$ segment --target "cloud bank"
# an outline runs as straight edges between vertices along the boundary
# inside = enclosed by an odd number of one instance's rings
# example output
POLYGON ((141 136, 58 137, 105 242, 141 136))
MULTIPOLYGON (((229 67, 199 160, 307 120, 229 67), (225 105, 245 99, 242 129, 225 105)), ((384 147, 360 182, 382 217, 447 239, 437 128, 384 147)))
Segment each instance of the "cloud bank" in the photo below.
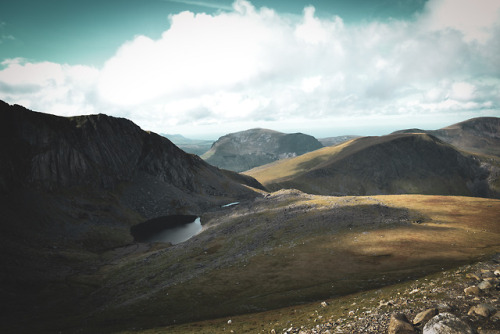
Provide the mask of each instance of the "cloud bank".
POLYGON ((394 123, 396 129, 403 124, 422 124, 424 118, 431 127, 433 121, 449 122, 484 115, 500 116, 500 3, 496 0, 429 0, 424 11, 408 21, 370 22, 347 26, 340 17, 318 18, 313 7, 305 7, 301 17, 284 15, 265 7, 257 8, 247 1, 237 0, 230 11, 222 11, 213 15, 184 12, 169 17, 170 27, 159 39, 137 36, 123 44, 102 68, 48 63, 32 63, 22 59, 4 60, 0 74, 0 97, 10 103, 17 103, 36 110, 62 115, 88 114, 100 112, 129 118, 144 128, 163 133, 179 132, 190 135, 205 131, 222 134, 258 126, 295 129, 311 133, 316 129, 342 127, 356 134, 356 124, 339 124, 362 120, 370 125, 394 123))

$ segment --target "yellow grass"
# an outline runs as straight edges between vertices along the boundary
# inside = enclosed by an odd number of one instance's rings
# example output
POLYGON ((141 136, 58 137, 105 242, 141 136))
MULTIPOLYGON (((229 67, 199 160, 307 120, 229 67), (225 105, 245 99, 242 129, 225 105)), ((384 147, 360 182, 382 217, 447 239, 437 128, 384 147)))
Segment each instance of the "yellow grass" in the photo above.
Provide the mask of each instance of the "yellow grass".
MULTIPOLYGON (((159 311, 168 322, 176 319, 203 318, 233 317, 238 314, 249 313, 265 309, 270 310, 315 300, 319 301, 393 283, 455 266, 500 251, 500 200, 449 196, 401 195, 351 197, 330 197, 307 195, 287 197, 285 192, 278 192, 260 206, 256 203, 249 212, 242 209, 233 211, 234 223, 248 219, 270 221, 276 220, 285 209, 290 210, 299 207, 307 208, 296 217, 289 217, 290 224, 312 222, 322 215, 338 208, 349 207, 355 210, 377 205, 409 210, 412 223, 371 226, 362 224, 336 231, 325 230, 320 233, 289 236, 285 228, 276 232, 276 243, 267 250, 259 252, 250 257, 210 272, 169 289, 138 305, 136 309, 149 308, 152 315, 159 311), (189 310, 189 314, 176 312, 175 308, 189 310)), ((208 255, 197 255, 193 260, 199 262, 206 256, 222 256, 234 245, 246 240, 227 236, 204 245, 208 255)), ((169 328, 169 332, 178 333, 194 331, 209 333, 214 324, 220 330, 227 325, 219 319, 206 322, 169 328)), ((240 317, 240 328, 252 329, 269 328, 269 323, 259 323, 259 319, 269 319, 277 316, 277 311, 240 317)), ((140 320, 142 324, 155 324, 158 318, 145 318, 140 320)), ((294 306, 279 312, 288 312, 293 309, 300 313, 301 306, 294 306)), ((143 333, 153 333, 162 332, 160 328, 143 333)), ((368 223, 371 217, 359 217, 368 223)))

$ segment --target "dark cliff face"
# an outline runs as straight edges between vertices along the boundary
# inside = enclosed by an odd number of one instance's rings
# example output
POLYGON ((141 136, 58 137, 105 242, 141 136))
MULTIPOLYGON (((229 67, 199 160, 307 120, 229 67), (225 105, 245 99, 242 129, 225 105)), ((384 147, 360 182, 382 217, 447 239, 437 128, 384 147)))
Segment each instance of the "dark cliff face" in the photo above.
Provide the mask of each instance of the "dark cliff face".
POLYGON ((317 139, 312 136, 300 133, 288 134, 266 129, 251 129, 245 131, 229 134, 220 138, 213 144, 211 149, 202 156, 208 163, 222 168, 240 172, 281 159, 297 156, 324 147, 317 139))
MULTIPOLYGON (((84 227, 81 236, 88 232, 88 226, 121 226, 128 229, 130 224, 168 214, 199 214, 214 207, 257 195, 242 184, 246 184, 256 187, 263 187, 253 179, 221 170, 206 163, 197 156, 185 153, 164 137, 143 130, 129 120, 107 116, 103 114, 73 117, 60 117, 31 111, 16 105, 12 106, 0 101, 0 190, 10 203, 16 202, 14 194, 19 194, 18 200, 31 207, 24 199, 27 193, 45 197, 39 201, 50 200, 53 210, 48 213, 42 206, 38 213, 54 219, 54 225, 62 221, 66 227, 81 223, 84 227), (70 216, 80 212, 74 220, 60 218, 61 212, 70 216), (91 201, 100 204, 81 207, 82 203, 91 201), (106 213, 102 213, 102 205, 108 205, 106 213), (69 199, 73 202, 58 205, 69 199)), ((73 237, 78 238, 80 234, 71 228, 73 237)))
MULTIPOLYGON (((225 204, 260 196, 246 185, 263 188, 255 179, 211 166, 195 155, 186 154, 167 139, 156 134, 144 131, 129 120, 102 115, 71 117, 60 117, 31 111, 16 105, 10 105, 0 101, 0 262, 3 266, 0 275, 2 301, 6 307, 0 309, 12 319, 43 318, 38 315, 41 309, 48 314, 60 314, 80 303, 91 285, 80 284, 72 278, 93 272, 109 258, 142 246, 130 245, 134 240, 130 232, 132 226, 157 217, 172 215, 199 215, 225 204)), ((95 278, 87 280, 93 284, 95 278)))

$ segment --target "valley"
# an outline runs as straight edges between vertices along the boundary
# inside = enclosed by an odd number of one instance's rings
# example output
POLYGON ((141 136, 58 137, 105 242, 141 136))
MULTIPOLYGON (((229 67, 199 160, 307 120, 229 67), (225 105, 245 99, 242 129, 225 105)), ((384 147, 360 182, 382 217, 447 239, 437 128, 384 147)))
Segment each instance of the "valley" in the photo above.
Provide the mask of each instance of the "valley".
MULTIPOLYGON (((219 332, 221 319, 238 318, 240 329, 271 331, 258 320, 276 323, 279 312, 302 314, 297 321, 306 321, 305 313, 324 299, 333 305, 352 298, 384 289, 389 295, 393 286, 409 286, 417 279, 489 258, 500 252, 500 161, 494 150, 473 153, 457 147, 431 134, 409 131, 384 136, 355 138, 335 146, 321 147, 260 166, 241 174, 213 166, 195 155, 186 153, 161 136, 142 130, 130 121, 100 114, 67 118, 38 113, 0 102, 0 202, 2 213, 0 255, 2 266, 0 291, 3 301, 0 326, 1 332, 24 333, 90 333, 219 332), (149 232, 190 222, 200 216, 201 230, 183 242, 151 242, 141 238, 149 232)), ((278 133, 276 141, 292 146, 291 137, 278 133)), ((499 133, 489 129, 487 133, 493 146, 499 133)), ((259 138, 270 136, 267 131, 250 131, 259 138)), ((312 139, 301 135, 298 142, 312 139)))

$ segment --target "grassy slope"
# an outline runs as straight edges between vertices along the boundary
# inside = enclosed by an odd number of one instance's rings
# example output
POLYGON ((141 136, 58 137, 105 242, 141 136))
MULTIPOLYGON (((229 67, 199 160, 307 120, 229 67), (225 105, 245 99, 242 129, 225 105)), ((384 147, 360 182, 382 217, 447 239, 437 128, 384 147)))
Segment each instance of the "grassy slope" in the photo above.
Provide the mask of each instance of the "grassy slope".
POLYGON ((260 201, 232 209, 229 215, 205 217, 206 230, 186 244, 143 255, 108 268, 101 274, 106 275, 102 291, 97 294, 106 301, 106 305, 98 310, 91 321, 101 330, 113 331, 129 327, 146 328, 210 318, 262 311, 356 292, 419 276, 500 251, 499 200, 475 198, 415 195, 359 197, 322 197, 282 191, 260 201))
POLYGON ((499 161, 495 157, 477 156, 471 159, 468 153, 457 151, 450 146, 426 134, 394 134, 386 136, 358 138, 337 146, 328 147, 305 154, 298 157, 280 161, 253 169, 244 173, 255 178, 271 191, 287 188, 299 189, 308 193, 328 195, 400 194, 404 193, 421 194, 437 194, 488 197, 497 190, 498 172, 491 172, 489 183, 490 191, 480 189, 473 182, 483 183, 482 189, 487 189, 486 182, 480 174, 485 172, 472 160, 480 159, 498 171, 499 161))

